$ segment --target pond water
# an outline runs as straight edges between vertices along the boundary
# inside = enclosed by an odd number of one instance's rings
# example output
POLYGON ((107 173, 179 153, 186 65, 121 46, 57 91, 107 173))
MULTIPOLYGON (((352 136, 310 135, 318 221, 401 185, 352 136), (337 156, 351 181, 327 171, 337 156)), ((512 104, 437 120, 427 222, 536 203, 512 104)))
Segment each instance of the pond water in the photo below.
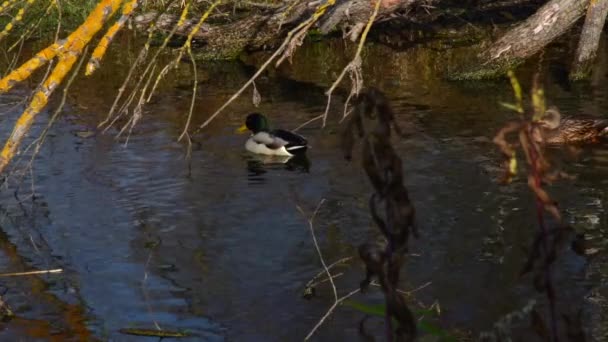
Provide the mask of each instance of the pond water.
MULTIPOLYGON (((124 328, 163 329, 191 333, 184 341, 301 341, 334 301, 330 286, 319 285, 312 300, 301 297, 305 285, 321 268, 302 209, 308 216, 322 199, 326 199, 313 224, 326 262, 354 256, 335 281, 341 295, 356 288, 365 273, 355 253, 358 245, 378 235, 366 207, 371 189, 356 157, 351 164, 342 159, 338 136, 343 97, 335 95, 327 128, 321 129, 317 121, 299 130, 312 144, 306 159, 279 163, 251 156, 243 150, 246 137, 232 133, 253 109, 267 114, 274 126, 292 129, 323 112, 326 102, 324 92, 353 54, 339 42, 305 44, 294 57, 293 64, 265 74, 255 85, 263 98, 259 108, 253 107, 251 89, 194 138, 190 160, 186 157, 187 143, 178 141, 187 117, 193 78, 187 62, 165 79, 130 135, 115 138, 124 120, 104 133, 95 127, 106 115, 136 51, 128 38, 116 45, 108 64, 90 79, 77 79, 71 89, 65 108, 15 194, 20 175, 11 175, 1 193, 0 218, 0 273, 62 268, 63 273, 22 277, 0 277, 4 300, 17 317, 2 324, 1 340, 91 340, 136 341, 147 339, 122 333, 124 328)), ((442 312, 426 319, 450 333, 471 337, 491 328, 494 322, 536 299, 541 313, 546 313, 546 298, 534 290, 531 277, 518 277, 536 229, 534 202, 522 179, 509 186, 498 186, 500 156, 490 139, 514 114, 498 104, 513 101, 509 82, 450 82, 440 77, 472 53, 459 49, 443 49, 432 44, 401 51, 371 44, 364 53, 365 84, 379 87, 389 96, 401 124, 414 126, 417 134, 394 143, 404 163, 405 181, 416 209, 421 239, 411 241, 412 254, 402 272, 403 290, 417 289, 407 300, 415 311, 437 302, 442 312)), ((584 233, 595 255, 585 259, 564 247, 553 270, 560 313, 581 308, 586 327, 601 337, 608 322, 606 304, 606 268, 608 180, 608 143, 587 149, 551 149, 550 156, 576 179, 559 182, 548 188, 578 233, 584 233)), ((547 98, 565 113, 608 117, 608 90, 605 59, 590 83, 567 85, 561 76, 564 56, 558 50, 544 62, 547 98)), ((244 63, 198 63, 199 82, 192 126, 199 125, 244 83, 265 55, 247 57, 244 63)), ((367 340, 358 332, 363 313, 341 306, 312 338, 317 341, 367 340)), ((0 97, 2 139, 6 137, 22 108, 27 86, 0 97)), ((30 136, 35 137, 46 126, 59 100, 38 117, 30 136)), ((367 330, 382 341, 383 321, 374 317, 366 323, 367 330)), ((383 296, 376 290, 352 299, 369 304, 381 304, 383 296)), ((529 86, 534 65, 517 71, 525 87, 529 86)), ((23 169, 29 161, 32 151, 23 154, 13 170, 23 169)))

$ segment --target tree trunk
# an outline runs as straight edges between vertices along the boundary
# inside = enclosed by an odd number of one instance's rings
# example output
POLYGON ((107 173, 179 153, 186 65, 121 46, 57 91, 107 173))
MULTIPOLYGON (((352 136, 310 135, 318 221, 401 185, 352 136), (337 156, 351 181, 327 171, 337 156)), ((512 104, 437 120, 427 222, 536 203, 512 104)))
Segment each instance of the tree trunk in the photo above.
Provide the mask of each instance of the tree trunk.
POLYGON ((480 54, 482 69, 478 66, 472 71, 459 74, 455 78, 477 79, 494 77, 519 64, 540 51, 550 43, 569 29, 583 16, 590 0, 551 0, 543 6, 533 15, 507 32, 486 50, 480 54))
MULTIPOLYGON (((253 14, 231 23, 220 25, 204 25, 194 37, 199 43, 205 43, 205 48, 196 53, 206 58, 219 59, 234 57, 244 50, 258 50, 268 46, 272 46, 283 36, 286 29, 310 17, 318 5, 318 1, 305 1, 288 10, 289 6, 278 9, 269 14, 253 14)), ((361 27, 361 23, 366 23, 372 13, 373 1, 367 0, 338 0, 334 6, 330 7, 327 13, 320 18, 317 24, 320 31, 325 34, 339 27, 348 28, 354 28, 361 27)), ((382 0, 381 9, 376 20, 382 20, 398 10, 406 9, 418 4, 424 4, 426 0, 382 0)), ((157 28, 167 31, 171 30, 178 20, 176 16, 165 14, 160 16, 156 24, 157 28)), ((156 18, 156 13, 146 13, 135 18, 135 24, 141 28, 146 28, 156 18)), ((176 36, 186 36, 197 20, 186 20, 182 26, 175 32, 176 36)))
POLYGON ((570 79, 575 80, 580 80, 590 76, 592 65, 595 59, 605 21, 608 14, 608 0, 595 0, 590 3, 581 35, 570 75, 570 79))

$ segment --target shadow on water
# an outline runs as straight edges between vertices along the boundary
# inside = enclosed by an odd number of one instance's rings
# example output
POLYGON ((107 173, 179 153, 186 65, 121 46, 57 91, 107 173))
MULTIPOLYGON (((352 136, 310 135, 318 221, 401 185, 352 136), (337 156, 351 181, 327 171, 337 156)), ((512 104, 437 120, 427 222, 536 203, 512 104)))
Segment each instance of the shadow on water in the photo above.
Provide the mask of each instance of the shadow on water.
MULTIPOLYGON (((317 122, 298 131, 314 145, 303 158, 267 159, 245 153, 243 137, 232 133, 253 108, 249 91, 197 136, 190 160, 185 159, 186 145, 178 142, 189 108, 192 77, 187 64, 167 77, 128 140, 114 137, 123 121, 104 135, 92 129, 106 116, 127 65, 118 64, 123 56, 118 55, 91 79, 76 80, 63 115, 54 127, 20 190, 18 202, 10 191, 3 191, 0 245, 5 256, 0 259, 3 272, 56 268, 65 269, 61 274, 22 278, 0 278, 0 285, 8 289, 3 297, 18 317, 2 325, 1 340, 87 340, 138 341, 142 338, 121 334, 119 329, 140 327, 187 331, 194 336, 185 340, 279 341, 302 340, 333 301, 331 290, 320 285, 311 301, 300 298, 303 287, 320 269, 307 224, 296 208, 313 209, 322 197, 327 200, 314 220, 319 242, 328 263, 357 253, 355 247, 375 234, 366 204, 370 188, 357 160, 349 164, 342 159, 338 131, 342 112, 340 92, 334 99, 328 126, 321 131, 317 122)), ((416 135, 393 143, 403 162, 405 182, 418 215, 421 239, 411 243, 413 254, 402 271, 404 290, 432 283, 413 294, 411 301, 429 306, 436 301, 443 310, 437 324, 476 334, 536 296, 528 280, 517 279, 535 226, 533 204, 523 181, 508 187, 497 186, 500 157, 490 138, 513 114, 497 104, 512 101, 512 92, 508 82, 466 83, 445 82, 439 75, 468 56, 465 50, 454 49, 445 51, 419 46, 398 53, 374 44, 365 50, 364 81, 387 92, 401 125, 415 127, 416 135)), ((577 180, 557 184, 550 189, 578 233, 583 233, 595 250, 592 262, 567 251, 561 255, 556 279, 564 306, 589 296, 585 313, 597 328, 607 326, 605 308, 607 269, 595 260, 605 260, 608 237, 606 221, 608 146, 603 145, 571 154, 562 148, 551 152, 577 180)), ((292 129, 323 112, 326 99, 323 92, 352 55, 340 42, 305 44, 294 57, 293 63, 266 75, 255 84, 263 97, 258 111, 266 114, 277 127, 292 129)), ((193 127, 199 125, 247 79, 252 70, 235 62, 201 66, 193 127)), ((602 74, 588 86, 573 84, 566 87, 547 77, 547 97, 564 112, 605 116, 608 111, 608 83, 602 74)), ((362 314, 349 308, 340 308, 316 335, 318 341, 361 340, 357 326, 362 314)), ((20 94, 0 97, 2 110, 0 133, 5 138, 23 104, 9 110, 5 104, 16 101, 20 94)), ((363 270, 356 261, 335 281, 342 292, 358 287, 363 270)), ((44 112, 33 128, 32 138, 45 127, 50 113, 44 112)), ((373 336, 382 336, 382 322, 366 324, 373 336)), ((358 299, 379 303, 381 296, 375 293, 358 299)), ((255 65, 260 56, 249 56, 247 62, 255 65)))

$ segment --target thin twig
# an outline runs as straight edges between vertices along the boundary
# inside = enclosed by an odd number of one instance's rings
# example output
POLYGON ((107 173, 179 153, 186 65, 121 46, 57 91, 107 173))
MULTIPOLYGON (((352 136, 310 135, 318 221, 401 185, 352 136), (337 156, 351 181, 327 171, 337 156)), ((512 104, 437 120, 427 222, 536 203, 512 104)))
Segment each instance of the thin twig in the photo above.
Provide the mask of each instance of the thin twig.
MULTIPOLYGON (((314 230, 314 220, 320 208, 325 201, 323 198, 318 204, 313 213, 311 217, 307 219, 313 242, 321 263, 329 279, 332 286, 333 291, 335 300, 338 301, 338 296, 336 287, 333 281, 332 276, 323 257, 322 253, 318 244, 314 230)), ((296 208, 305 216, 303 209, 299 206, 296 208)))
MULTIPOLYGON (((329 278, 325 278, 318 281, 311 283, 310 284, 305 287, 307 288, 312 288, 318 285, 329 281, 330 280, 329 278)), ((333 274, 331 279, 336 279, 337 278, 345 274, 341 272, 342 273, 339 273, 333 274)))
MULTIPOLYGON (((309 340, 317 330, 333 312, 338 305, 348 298, 361 291, 360 289, 356 289, 341 297, 338 297, 337 289, 333 280, 334 276, 330 273, 330 268, 353 258, 351 257, 343 258, 327 266, 317 241, 314 229, 314 220, 325 199, 322 199, 318 204, 310 218, 307 219, 312 238, 321 263, 324 270, 315 276, 308 285, 321 274, 324 272, 328 277, 323 281, 329 281, 332 287, 334 298, 334 302, 323 316, 312 329, 305 338, 305 341, 309 340)), ((304 210, 300 206, 296 206, 302 215, 306 217, 304 210)))
MULTIPOLYGON (((101 127, 105 125, 111 120, 112 116, 115 111, 119 101, 132 75, 139 63, 141 61, 146 58, 153 37, 153 33, 156 29, 155 24, 150 30, 145 46, 141 50, 135 63, 131 67, 127 76, 115 99, 113 104, 107 115, 106 119, 97 126, 101 127)), ((134 87, 133 92, 130 97, 131 101, 139 87, 150 71, 152 67, 156 65, 156 61, 161 53, 166 47, 178 28, 177 23, 164 39, 160 47, 156 50, 139 79, 134 87)), ((122 107, 118 112, 120 114, 124 112, 124 103, 122 107)), ((187 9, 182 10, 182 17, 187 13, 187 9)), ((130 104, 130 99, 125 104, 130 104)), ((116 120, 109 124, 111 126, 116 120)))
POLYGON ((355 294, 359 292, 360 292, 360 288, 353 290, 347 294, 337 299, 336 300, 334 304, 330 307, 326 313, 318 322, 309 333, 305 338, 305 341, 309 340, 320 326, 324 323, 327 318, 332 314, 336 307, 340 304, 345 300, 351 297, 355 294))
POLYGON ((158 331, 163 331, 163 330, 158 323, 153 317, 153 311, 151 306, 150 301, 146 287, 146 283, 148 278, 148 267, 150 263, 152 258, 152 254, 153 250, 150 250, 148 257, 144 266, 144 277, 141 284, 141 287, 145 302, 148 312, 151 317, 153 323, 155 327, 158 331))
MULTIPOLYGON (((426 283, 414 289, 408 291, 397 289, 396 292, 409 296, 411 296, 413 293, 423 289, 431 285, 433 283, 429 281, 429 282, 426 283)), ((372 281, 370 284, 377 287, 381 287, 381 285, 375 281, 372 281)))
POLYGON ((290 41, 291 37, 289 34, 282 44, 275 52, 241 88, 234 94, 218 109, 205 121, 201 124, 195 133, 199 131, 205 127, 213 120, 229 105, 240 96, 271 63, 284 49, 290 41))
MULTIPOLYGON (((328 91, 326 91, 326 95, 328 99, 325 111, 323 115, 323 122, 322 127, 325 127, 331 101, 331 96, 333 92, 341 82, 347 72, 357 73, 357 71, 361 66, 361 53, 369 31, 379 11, 379 8, 382 1, 381 0, 377 0, 374 9, 374 11, 370 17, 366 26, 361 36, 355 55, 350 63, 346 65, 338 77, 334 82, 328 91)), ((359 88, 362 83, 362 78, 358 76, 354 78, 360 82, 359 86, 358 84, 353 84, 353 87, 359 88)), ((358 93, 358 90, 353 93, 358 93)), ((349 94, 349 99, 351 97, 349 94)))
POLYGON ((22 272, 4 273, 0 274, 0 277, 22 276, 32 275, 49 274, 59 273, 63 272, 63 269, 49 269, 51 270, 46 270, 28 271, 22 272))
POLYGON ((205 121, 204 121, 194 133, 195 134, 205 127, 213 120, 229 105, 238 98, 281 53, 285 52, 289 45, 300 37, 300 34, 308 30, 312 24, 316 22, 325 12, 327 8, 335 4, 335 0, 328 0, 327 2, 318 6, 312 16, 288 32, 280 47, 275 51, 249 80, 218 109, 205 121))
POLYGON ((188 53, 191 60, 194 79, 193 84, 193 92, 189 109, 189 111, 186 123, 182 133, 177 140, 180 141, 187 135, 191 120, 196 98, 198 80, 197 67, 196 62, 190 47, 188 47, 188 53))
POLYGON ((320 115, 315 117, 305 122, 297 127, 293 130, 292 131, 296 132, 300 129, 304 127, 313 122, 323 118, 325 116, 322 114, 320 115))
POLYGON ((26 148, 24 153, 28 151, 31 147, 35 145, 34 152, 33 152, 28 165, 28 169, 32 170, 35 158, 39 153, 42 146, 46 139, 51 128, 61 113, 66 102, 69 89, 81 68, 84 60, 86 59, 86 55, 88 51, 88 46, 86 46, 80 58, 80 60, 76 67, 67 81, 65 86, 63 90, 61 101, 59 105, 54 112, 49 121, 47 125, 43 130, 39 137, 33 141, 31 145, 26 148))
MULTIPOLYGON (((353 257, 346 257, 336 261, 328 266, 327 269, 330 270, 334 267, 340 264, 342 264, 353 259, 353 257)), ((306 285, 306 287, 308 287, 312 285, 316 279, 318 279, 324 272, 325 274, 325 270, 321 270, 318 274, 313 277, 306 285)))

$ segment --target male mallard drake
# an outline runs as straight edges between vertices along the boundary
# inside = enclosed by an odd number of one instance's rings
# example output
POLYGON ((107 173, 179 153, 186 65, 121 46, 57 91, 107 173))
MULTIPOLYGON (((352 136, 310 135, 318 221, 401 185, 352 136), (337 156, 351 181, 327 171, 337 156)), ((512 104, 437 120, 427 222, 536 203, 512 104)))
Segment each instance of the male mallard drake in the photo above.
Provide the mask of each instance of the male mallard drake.
MULTIPOLYGON (((608 119, 603 119, 591 117, 562 117, 559 111, 555 108, 549 108, 538 122, 541 128, 541 132, 542 140, 549 144, 582 143, 593 143, 598 142, 601 137, 608 137, 608 119)), ((541 137, 537 137, 537 140, 541 140, 541 137)))
POLYGON ((289 131, 278 129, 274 130, 270 130, 267 118, 263 115, 259 113, 250 113, 246 119, 246 123, 237 130, 240 133, 250 130, 252 134, 245 144, 246 150, 258 154, 282 156, 292 156, 296 154, 305 152, 307 148, 307 141, 304 137, 289 131))

